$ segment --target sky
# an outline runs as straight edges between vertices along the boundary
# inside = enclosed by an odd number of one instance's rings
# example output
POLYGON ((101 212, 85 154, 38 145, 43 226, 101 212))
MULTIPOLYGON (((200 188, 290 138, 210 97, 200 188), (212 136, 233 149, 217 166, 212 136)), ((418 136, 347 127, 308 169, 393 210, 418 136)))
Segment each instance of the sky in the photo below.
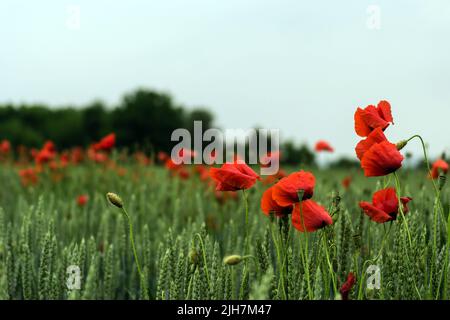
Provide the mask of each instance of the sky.
MULTIPOLYGON (((39 1, 1 0, 0 5, 0 103, 44 103, 56 106, 68 104, 82 106, 98 98, 111 106, 118 104, 123 95, 139 87, 161 90, 171 94, 176 102, 189 107, 206 106, 214 113, 217 125, 225 129, 245 129, 257 126, 281 130, 282 138, 313 144, 320 139, 328 140, 337 150, 331 157, 354 154, 354 147, 358 140, 353 128, 353 114, 357 108, 387 100, 391 103, 395 124, 386 131, 387 138, 395 142, 420 133, 429 144, 431 155, 437 155, 446 149, 450 154, 450 40, 450 0, 382 0, 310 1, 288 0, 215 0, 136 0, 126 1, 74 0, 70 1, 54 0, 39 1)), ((405 149, 415 154, 420 154, 419 142, 414 142, 405 149)))

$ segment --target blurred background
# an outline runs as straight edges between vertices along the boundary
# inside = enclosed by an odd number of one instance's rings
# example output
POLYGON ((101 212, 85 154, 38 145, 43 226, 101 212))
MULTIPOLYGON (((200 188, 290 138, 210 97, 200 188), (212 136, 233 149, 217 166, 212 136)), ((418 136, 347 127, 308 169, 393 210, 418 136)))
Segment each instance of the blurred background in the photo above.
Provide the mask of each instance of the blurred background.
MULTIPOLYGON (((366 1, 362 0, 334 1, 255 0, 243 1, 172 0, 164 1, 33 1, 3 0, 0 4, 0 139, 9 139, 13 145, 40 146, 49 138, 60 148, 89 144, 110 132, 117 133, 117 146, 147 146, 153 150, 167 150, 171 147, 170 134, 176 128, 192 128, 192 120, 203 120, 203 127, 280 129, 284 148, 290 151, 293 161, 299 157, 315 160, 311 150, 317 140, 326 139, 335 149, 335 153, 327 155, 327 160, 339 161, 344 157, 354 161, 354 147, 358 140, 353 127, 353 115, 356 109, 385 99, 391 102, 395 124, 385 132, 393 142, 420 133, 429 144, 430 152, 435 158, 450 147, 448 125, 450 114, 450 41, 450 2, 445 0, 366 1)), ((417 157, 421 157, 419 145, 406 147, 417 157)))

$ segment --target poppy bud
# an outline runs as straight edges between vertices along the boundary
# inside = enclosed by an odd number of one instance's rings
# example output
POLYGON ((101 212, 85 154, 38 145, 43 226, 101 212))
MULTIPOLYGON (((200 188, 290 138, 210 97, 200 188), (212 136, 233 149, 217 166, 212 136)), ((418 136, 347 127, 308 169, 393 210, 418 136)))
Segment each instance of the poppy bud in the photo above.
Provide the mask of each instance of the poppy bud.
POLYGON ((198 261, 198 254, 196 250, 194 249, 192 249, 189 253, 189 257, 191 264, 196 265, 198 261))
POLYGON ((225 256, 224 261, 223 259, 224 264, 231 265, 236 265, 240 263, 243 259, 243 257, 239 255, 231 255, 226 257, 225 256))
POLYGON ((110 203, 119 208, 122 208, 123 206, 123 199, 122 201, 121 197, 114 193, 110 192, 106 195, 110 203))
POLYGON ((439 176, 439 190, 441 191, 443 188, 446 182, 446 175, 441 173, 439 176))
POLYGON ((401 140, 403 141, 400 141, 396 144, 397 150, 401 151, 399 150, 401 150, 407 145, 408 141, 406 140, 401 140))

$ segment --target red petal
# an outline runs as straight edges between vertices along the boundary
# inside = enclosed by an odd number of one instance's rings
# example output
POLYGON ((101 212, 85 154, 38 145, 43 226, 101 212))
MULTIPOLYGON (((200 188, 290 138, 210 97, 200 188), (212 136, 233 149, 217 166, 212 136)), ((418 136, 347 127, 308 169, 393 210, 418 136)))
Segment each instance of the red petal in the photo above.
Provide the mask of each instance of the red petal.
POLYGON ((281 179, 278 183, 274 185, 274 188, 272 192, 273 199, 281 206, 285 207, 293 204, 299 202, 298 195, 298 191, 304 190, 303 199, 304 200, 311 198, 313 194, 314 190, 315 182, 315 178, 312 173, 303 171, 299 171, 291 174, 287 177, 281 179))
POLYGON ((389 102, 385 100, 383 100, 378 103, 377 107, 379 115, 387 122, 393 123, 393 119, 391 111, 391 106, 389 102))
POLYGON ((387 141, 373 145, 365 154, 361 161, 361 166, 364 170, 365 176, 370 177, 379 176, 383 176, 394 172, 401 167, 404 158, 397 149, 395 145, 387 141))
POLYGON ((377 208, 371 204, 367 202, 360 202, 359 206, 363 209, 364 213, 369 216, 371 220, 376 222, 379 223, 384 223, 395 219, 392 217, 385 212, 377 208))
POLYGON ((358 135, 362 137, 366 137, 370 134, 371 130, 371 129, 366 123, 363 119, 364 110, 360 108, 358 108, 354 115, 355 126, 355 130, 358 135))
POLYGON ((387 141, 387 140, 381 128, 377 128, 373 131, 372 131, 366 139, 359 142, 356 147, 355 150, 358 158, 361 160, 364 155, 374 144, 384 142, 382 141, 387 141))
POLYGON ((305 227, 307 232, 312 232, 324 227, 333 223, 332 219, 328 212, 321 206, 316 203, 312 200, 306 200, 301 202, 302 210, 300 213, 300 206, 298 202, 295 206, 292 215, 292 223, 295 228, 303 233, 305 227))

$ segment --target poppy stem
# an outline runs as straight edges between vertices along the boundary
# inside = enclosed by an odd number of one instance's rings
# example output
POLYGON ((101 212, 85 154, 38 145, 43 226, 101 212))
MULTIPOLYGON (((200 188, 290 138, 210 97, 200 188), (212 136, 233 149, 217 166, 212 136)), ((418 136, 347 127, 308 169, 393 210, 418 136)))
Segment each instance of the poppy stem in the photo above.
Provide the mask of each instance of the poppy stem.
POLYGON ((403 210, 403 204, 401 201, 401 188, 400 181, 396 172, 394 172, 395 183, 396 185, 396 190, 398 201, 398 209, 402 217, 402 223, 404 223, 407 232, 409 244, 410 244, 410 248, 412 248, 412 242, 411 235, 408 224, 405 218, 405 216, 403 210))
MULTIPOLYGON (((420 140, 422 147, 424 156, 424 160, 427 167, 428 173, 430 177, 432 172, 426 147, 425 143, 423 139, 420 135, 415 135, 405 141, 408 142, 416 138, 420 140)), ((445 225, 446 228, 447 226, 446 220, 444 217, 443 207, 440 198, 440 193, 439 188, 434 179, 431 178, 432 183, 434 188, 436 198, 440 199, 439 200, 438 205, 441 217, 445 225)))
POLYGON ((249 253, 249 215, 248 198, 245 189, 242 189, 245 206, 245 241, 245 255, 248 255, 249 253))
MULTIPOLYGON (((270 231, 272 236, 272 240, 275 246, 276 251, 278 268, 281 268, 282 265, 281 260, 281 254, 279 244, 279 240, 277 239, 273 230, 273 223, 272 218, 269 222, 270 231)), ((279 283, 281 282, 284 295, 285 294, 284 298, 287 299, 285 288, 284 275, 282 271, 280 274, 280 279, 279 283)), ((278 289, 279 291, 280 284, 278 284, 278 289)))
POLYGON ((304 194, 304 190, 298 190, 297 192, 299 203, 298 202, 300 217, 302 222, 303 232, 305 237, 304 246, 305 250, 304 257, 304 265, 306 276, 307 285, 308 291, 308 295, 310 300, 313 300, 313 295, 310 280, 309 262, 308 241, 308 236, 304 220, 302 208, 302 202, 304 194))
POLYGON ((206 259, 206 254, 203 240, 200 234, 198 233, 196 233, 196 236, 199 238, 202 249, 202 253, 204 266, 207 280, 209 290, 211 290, 210 275, 209 277, 208 267, 206 259))
POLYGON ((126 217, 129 228, 129 236, 136 264, 138 273, 140 277, 141 286, 143 286, 143 289, 146 293, 146 288, 144 275, 140 266, 134 239, 133 227, 130 216, 129 215, 125 208, 122 205, 121 209, 125 216, 126 217))

